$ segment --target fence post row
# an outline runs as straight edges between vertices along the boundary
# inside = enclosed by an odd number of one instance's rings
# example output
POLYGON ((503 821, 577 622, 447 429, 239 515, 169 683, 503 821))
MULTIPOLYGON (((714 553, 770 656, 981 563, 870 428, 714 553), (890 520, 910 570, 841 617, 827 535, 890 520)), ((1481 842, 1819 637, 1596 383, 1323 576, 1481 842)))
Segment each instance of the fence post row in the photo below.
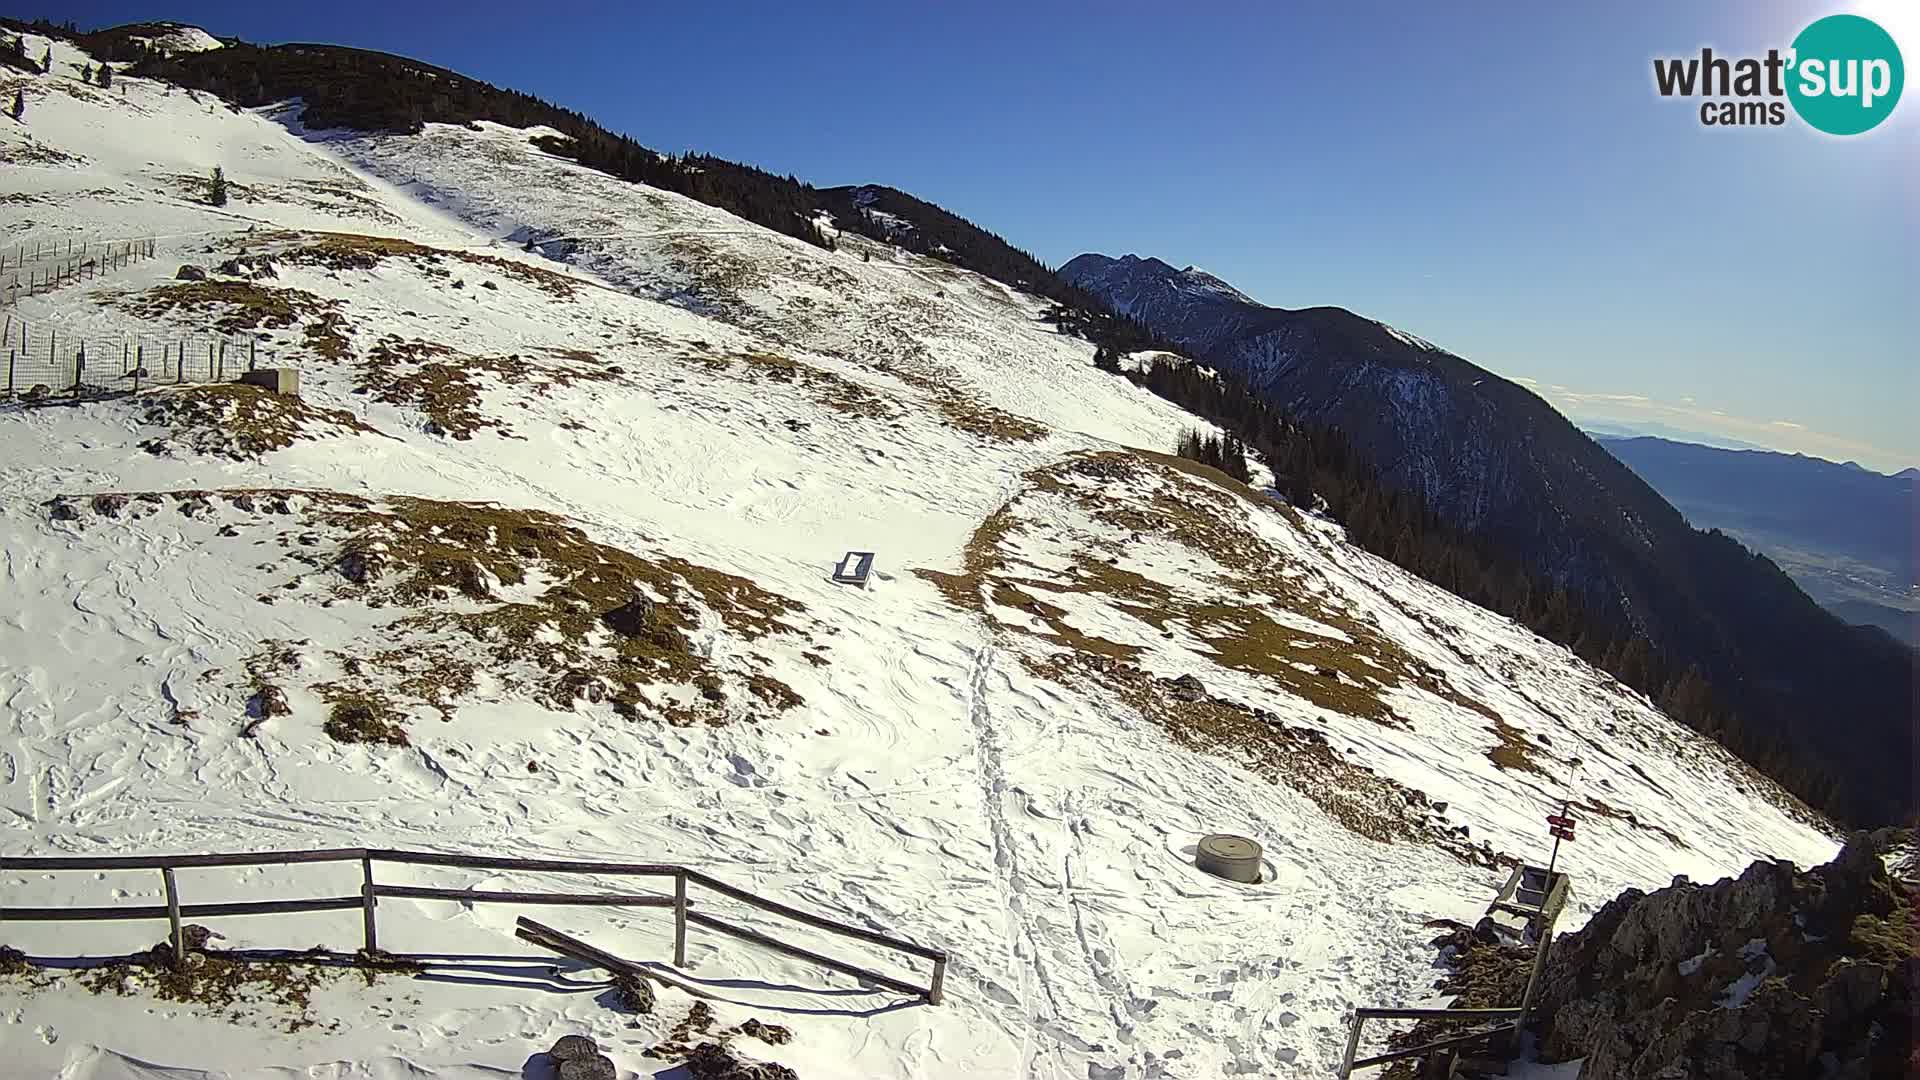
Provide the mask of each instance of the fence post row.
MULTIPOLYGON (((55 907, 0 907, 0 921, 70 921, 167 919, 174 963, 184 964, 187 950, 182 919, 186 916, 252 915, 361 909, 365 955, 377 955, 376 913, 380 896, 455 902, 673 908, 674 918, 674 968, 686 967, 686 928, 689 922, 769 950, 939 1005, 942 999, 948 952, 832 920, 764 898, 684 866, 480 856, 378 849, 354 848, 247 853, 155 856, 112 856, 0 857, 0 872, 15 871, 160 869, 165 891, 165 906, 55 907), (352 861, 361 862, 362 878, 359 897, 182 904, 175 875, 179 867, 224 867, 352 861), (673 878, 673 895, 641 894, 504 892, 378 884, 372 866, 379 861, 410 865, 554 873, 577 873, 673 878), (933 969, 926 987, 829 957, 756 930, 693 909, 687 894, 691 883, 786 920, 930 961, 933 969)), ((600 954, 625 970, 635 966, 609 954, 600 954)))

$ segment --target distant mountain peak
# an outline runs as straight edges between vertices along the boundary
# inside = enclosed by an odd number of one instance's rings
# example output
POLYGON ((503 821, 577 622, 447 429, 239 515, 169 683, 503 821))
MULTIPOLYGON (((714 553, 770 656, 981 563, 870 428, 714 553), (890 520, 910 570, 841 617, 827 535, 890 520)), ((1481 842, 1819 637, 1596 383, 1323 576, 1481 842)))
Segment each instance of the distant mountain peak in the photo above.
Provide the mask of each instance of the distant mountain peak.
POLYGON ((1107 297, 1124 312, 1156 306, 1155 296, 1178 297, 1184 302, 1225 302, 1264 307, 1216 275, 1192 265, 1180 270, 1156 257, 1142 257, 1131 253, 1115 258, 1089 252, 1071 260, 1059 270, 1062 278, 1107 297))

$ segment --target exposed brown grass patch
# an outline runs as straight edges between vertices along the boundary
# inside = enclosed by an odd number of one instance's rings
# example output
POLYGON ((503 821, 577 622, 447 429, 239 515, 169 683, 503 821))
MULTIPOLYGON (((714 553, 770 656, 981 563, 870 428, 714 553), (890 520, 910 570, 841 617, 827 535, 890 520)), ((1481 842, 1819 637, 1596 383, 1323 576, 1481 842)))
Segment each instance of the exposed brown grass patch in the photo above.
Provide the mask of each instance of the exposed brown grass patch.
POLYGON ((1591 794, 1587 794, 1572 804, 1571 808, 1576 815, 1587 815, 1621 822, 1632 828, 1653 833, 1660 836, 1674 847, 1684 849, 1689 847, 1685 840, 1668 829, 1653 823, 1641 821, 1632 811, 1616 808, 1591 794))
POLYGON ((282 257, 291 262, 320 266, 338 271, 366 271, 391 258, 407 258, 427 267, 443 268, 445 261, 450 260, 489 270, 537 289, 558 300, 572 300, 579 282, 571 277, 534 265, 487 253, 437 249, 403 239, 344 233, 311 233, 312 241, 284 252, 282 257))
POLYGON ((142 446, 157 455, 181 448, 194 453, 246 461, 290 446, 300 440, 356 433, 379 433, 346 411, 316 408, 297 398, 277 394, 260 387, 235 383, 163 388, 140 397, 146 423, 166 427, 171 432, 169 440, 150 440, 142 446))
POLYGON ((348 354, 350 345, 341 301, 324 299, 307 291, 243 281, 208 280, 169 283, 134 294, 103 295, 102 300, 142 318, 155 319, 178 312, 202 317, 207 325, 221 333, 237 334, 302 326, 307 347, 326 359, 339 360, 348 354))
POLYGON ((956 394, 938 396, 936 404, 949 425, 980 438, 1003 442, 1019 442, 1036 441, 1048 436, 1049 429, 1035 421, 1020 417, 989 405, 965 399, 956 394))
POLYGON ((1174 459, 1116 451, 1082 455, 1026 473, 1021 491, 980 524, 964 549, 959 572, 915 570, 956 606, 981 613, 1001 628, 1047 644, 1047 651, 1021 655, 1044 678, 1093 680, 1123 696, 1185 746, 1243 761, 1308 795, 1354 831, 1374 838, 1431 841, 1477 861, 1493 857, 1405 808, 1425 806, 1423 798, 1332 753, 1312 730, 1288 728, 1266 715, 1218 701, 1175 702, 1132 664, 1149 648, 1139 641, 1188 637, 1212 663, 1253 675, 1324 710, 1403 727, 1410 724, 1388 705, 1387 692, 1412 687, 1498 719, 1486 706, 1457 693, 1437 670, 1407 653, 1372 625, 1308 586, 1308 574, 1254 527, 1253 514, 1291 512, 1210 470, 1174 459), (1204 555, 1217 569, 1186 585, 1122 563, 1150 541, 1204 555), (1139 633, 1114 641, 1074 626, 1064 596, 1093 599, 1101 609, 1139 621, 1139 633), (1061 523, 1062 501, 1080 512, 1086 526, 1061 523), (1033 563, 1023 552, 1037 543, 1047 554, 1033 563), (1044 534, 1027 523, 1036 517, 1051 522, 1044 534))
POLYGON ((1403 726, 1381 696, 1388 689, 1410 685, 1493 718, 1492 710, 1455 690, 1437 670, 1406 653, 1375 628, 1306 589, 1280 552, 1243 523, 1247 513, 1292 513, 1211 469, 1175 457, 1114 451, 1085 455, 1027 473, 1023 492, 980 526, 965 550, 962 574, 918 571, 960 605, 980 610, 982 596, 1041 618, 1061 644, 1124 660, 1139 654, 1138 647, 1089 637, 1067 624, 1062 609, 1043 600, 1045 593, 1089 594, 1166 635, 1179 627, 1206 643, 1217 663, 1265 678, 1322 708, 1403 726), (1024 499, 1067 498, 1097 521, 1138 539, 1151 536, 1194 550, 1225 569, 1215 582, 1226 594, 1248 598, 1235 602, 1178 595, 1162 583, 1113 564, 1129 545, 1085 536, 1068 572, 1036 575, 1009 549, 1009 540, 1021 529, 1017 509, 1024 499), (1277 613, 1286 612, 1326 628, 1325 632, 1288 625, 1277 613), (1162 483, 1170 472, 1203 480, 1212 487, 1162 483), (1123 484, 1133 497, 1114 498, 1109 484, 1123 484))
POLYGON ((562 363, 538 363, 529 355, 484 356, 465 353, 436 343, 387 335, 376 343, 357 375, 355 393, 368 394, 378 401, 415 409, 427 416, 430 432, 468 441, 478 432, 490 429, 503 436, 512 436, 506 420, 483 409, 483 391, 488 383, 510 385, 524 393, 537 394, 583 382, 611 381, 619 377, 619 369, 598 366, 598 358, 583 350, 548 350, 562 363))
POLYGON ((763 381, 800 386, 818 404, 844 415, 873 419, 891 419, 899 413, 882 395, 837 374, 782 356, 764 353, 746 353, 730 357, 701 356, 697 361, 710 372, 729 375, 747 382, 763 381))
MULTIPOLYGON (((348 535, 334 564, 338 592, 384 605, 426 608, 389 628, 409 644, 355 659, 363 674, 446 715, 472 689, 477 665, 508 681, 533 680, 528 688, 557 708, 569 708, 576 700, 607 701, 624 714, 660 716, 676 723, 719 722, 738 714, 750 719, 799 706, 800 695, 759 668, 757 656, 746 670, 722 671, 690 645, 705 611, 745 642, 792 631, 802 606, 739 577, 673 558, 648 559, 596 542, 552 514, 473 504, 396 498, 379 507, 328 509, 323 518, 348 535), (543 587, 535 594, 504 600, 498 593, 538 581, 543 587), (680 697, 658 690, 671 685, 697 691, 680 697)), ((376 716, 394 716, 392 702, 347 698, 352 704, 372 704, 376 716)))
POLYGON ((176 968, 166 961, 171 953, 164 945, 151 953, 129 960, 117 960, 80 970, 72 979, 93 994, 126 997, 144 996, 177 1004, 194 1006, 237 1023, 248 1018, 248 1006, 282 1013, 286 1033, 297 1032, 321 1023, 312 1008, 311 993, 339 977, 343 969, 319 964, 232 957, 216 953, 189 952, 185 968, 176 968))
POLYGON ((926 393, 949 425, 979 438, 1002 442, 1038 441, 1050 433, 1044 425, 977 401, 954 387, 952 378, 937 377, 934 373, 951 374, 921 358, 921 363, 881 363, 875 365, 906 384, 926 393))
POLYGON ((1513 865, 1514 859, 1454 834, 1421 793, 1340 756, 1315 729, 1286 725, 1278 716, 1222 700, 1185 701, 1170 694, 1166 685, 1131 663, 1081 652, 1039 659, 1023 656, 1023 664, 1037 676, 1065 684, 1094 683, 1160 726, 1172 740, 1192 750, 1234 760, 1270 782, 1283 785, 1305 796, 1351 832, 1377 841, 1433 844, 1467 862, 1488 867, 1513 865))
POLYGON ((1485 752, 1485 756, 1497 767, 1506 771, 1531 773, 1544 777, 1548 776, 1547 771, 1541 767, 1536 758, 1538 751, 1531 741, 1517 729, 1496 718, 1491 728, 1497 739, 1496 744, 1485 752))
POLYGON ((336 741, 347 743, 364 743, 404 747, 411 744, 403 725, 404 717, 384 695, 360 687, 335 684, 317 684, 313 690, 330 704, 329 714, 323 726, 325 733, 336 741))
MULTIPOLYGON (((81 155, 70 154, 29 136, 27 141, 16 144, 0 146, 0 164, 45 167, 82 166, 89 160, 81 155)), ((33 106, 29 98, 29 110, 33 106)))

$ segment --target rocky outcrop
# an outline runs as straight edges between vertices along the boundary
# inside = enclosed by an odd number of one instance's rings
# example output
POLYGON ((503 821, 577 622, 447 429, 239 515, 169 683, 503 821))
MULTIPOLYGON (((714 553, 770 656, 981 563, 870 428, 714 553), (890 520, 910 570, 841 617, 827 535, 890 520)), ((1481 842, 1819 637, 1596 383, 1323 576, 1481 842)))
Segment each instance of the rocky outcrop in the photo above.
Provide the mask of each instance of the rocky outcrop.
MULTIPOLYGON (((1555 940, 1536 998, 1536 1033, 1545 1061, 1583 1059, 1582 1080, 1761 1080, 1909 1075, 1912 993, 1920 966, 1912 950, 1914 910, 1908 888, 1888 876, 1877 839, 1861 832, 1827 865, 1802 873, 1786 862, 1756 862, 1737 878, 1699 886, 1683 880, 1649 895, 1632 889, 1608 903, 1580 930, 1555 940)), ((1473 999, 1460 1004, 1511 1004, 1520 1000, 1527 975, 1526 957, 1455 937, 1455 991, 1473 999)))
POLYGON ((602 1053, 593 1039, 582 1035, 567 1035, 560 1038, 545 1055, 554 1066, 555 1080, 616 1080, 618 1071, 612 1060, 602 1053))

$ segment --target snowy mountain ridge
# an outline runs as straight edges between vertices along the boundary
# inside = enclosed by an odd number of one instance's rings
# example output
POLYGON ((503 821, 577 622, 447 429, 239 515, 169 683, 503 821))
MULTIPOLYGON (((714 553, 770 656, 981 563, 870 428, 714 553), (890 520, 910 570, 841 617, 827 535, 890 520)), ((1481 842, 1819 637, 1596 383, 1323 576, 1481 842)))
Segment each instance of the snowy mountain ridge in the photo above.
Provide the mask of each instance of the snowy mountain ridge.
MULTIPOLYGON (((98 401, 0 409, 0 569, 11 606, 0 618, 0 790, 6 855, 357 846, 682 862, 797 906, 950 951, 945 1004, 933 1007, 713 935, 693 935, 688 970, 723 1025, 777 1020, 793 1041, 737 1047, 812 1077, 1327 1075, 1353 1005, 1423 1001, 1434 980, 1431 919, 1477 917, 1512 858, 1543 855, 1541 818, 1571 792, 1583 833, 1566 857, 1578 920, 1622 888, 1730 875, 1760 856, 1823 862, 1838 845, 1772 785, 1573 656, 1346 543, 1340 528, 1162 451, 1203 422, 1092 366, 1093 345, 1054 330, 1042 300, 975 274, 847 233, 827 252, 677 195, 621 182, 539 149, 537 130, 431 123, 417 136, 305 130, 297 104, 251 111, 126 75, 101 91, 65 73, 94 59, 30 34, 28 53, 53 48, 55 75, 0 75, 0 93, 24 92, 26 123, 0 128, 3 242, 155 236, 164 256, 18 302, 9 316, 102 344, 222 326, 301 371, 298 402, 232 386, 164 388, 98 401), (1198 838, 1224 830, 1266 846, 1263 882, 1236 886, 1191 866, 1198 838), (834 585, 827 570, 848 549, 879 553, 871 589, 834 585), (232 191, 210 206, 203 179, 219 165, 232 191)), ((432 978, 321 979, 300 1003, 247 1000, 225 1010, 161 1000, 146 983, 104 998, 74 975, 0 976, 0 1012, 18 1068, 65 1078, 512 1075, 562 1033, 591 1032, 629 1074, 650 1075, 692 1002, 669 991, 652 1017, 610 1012, 589 972, 523 963, 505 975, 451 961, 432 978)), ((386 948, 484 957, 516 951, 508 908, 390 900, 380 911, 386 948)), ((6 904, 159 903, 154 874, 33 875, 0 873, 6 904)), ((673 928, 658 912, 568 908, 550 921, 622 957, 663 963, 673 928)), ((29 956, 124 953, 155 942, 156 923, 37 924, 6 931, 29 956)), ((208 923, 235 947, 351 946, 358 913, 208 923)), ((321 895, 343 887, 323 866, 195 873, 185 886, 218 896, 321 895)), ((537 889, 556 879, 504 871, 479 880, 421 872, 410 883, 537 889)), ((806 946, 878 967, 890 962, 822 935, 806 946)))

